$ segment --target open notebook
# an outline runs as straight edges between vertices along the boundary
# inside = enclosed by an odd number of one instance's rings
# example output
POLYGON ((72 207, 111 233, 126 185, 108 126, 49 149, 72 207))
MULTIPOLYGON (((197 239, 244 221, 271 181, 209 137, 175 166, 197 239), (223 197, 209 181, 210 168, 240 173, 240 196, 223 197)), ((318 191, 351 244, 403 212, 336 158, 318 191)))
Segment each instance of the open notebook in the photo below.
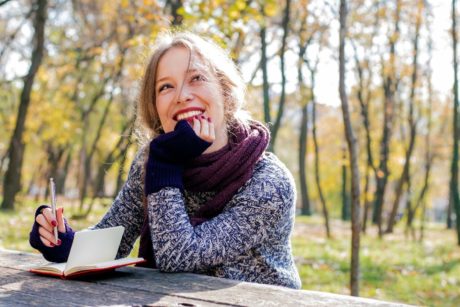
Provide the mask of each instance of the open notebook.
POLYGON ((31 268, 29 271, 37 274, 61 277, 65 279, 85 275, 111 270, 120 267, 143 262, 146 261, 142 258, 124 258, 115 260, 116 255, 121 241, 124 230, 122 226, 93 230, 87 230, 76 232, 74 238, 67 263, 50 263, 40 266, 31 268))

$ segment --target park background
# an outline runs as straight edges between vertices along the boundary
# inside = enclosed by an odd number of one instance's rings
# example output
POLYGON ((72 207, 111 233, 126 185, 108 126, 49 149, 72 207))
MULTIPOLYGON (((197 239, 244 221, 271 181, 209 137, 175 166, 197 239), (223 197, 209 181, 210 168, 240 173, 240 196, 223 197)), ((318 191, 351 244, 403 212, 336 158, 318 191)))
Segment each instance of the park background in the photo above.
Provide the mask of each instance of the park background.
POLYGON ((121 187, 140 143, 135 113, 139 82, 155 37, 164 30, 185 29, 210 37, 227 49, 240 68, 247 84, 247 108, 255 118, 267 124, 272 134, 271 150, 287 165, 296 179, 298 216, 293 237, 294 253, 304 289, 350 294, 352 215, 353 204, 360 207, 359 218, 352 222, 361 229, 359 296, 414 304, 456 306, 460 305, 460 254, 455 211, 460 214, 458 195, 458 149, 459 129, 455 52, 456 44, 455 1, 391 0, 316 1, 296 0, 125 1, 1 0, 0 5, 0 189, 0 247, 32 251, 27 240, 35 206, 49 201, 48 179, 53 176, 57 184, 58 202, 64 205, 75 229, 87 227, 100 219, 121 187), (348 106, 351 127, 356 140, 357 168, 352 167, 344 125, 344 102, 348 106), (340 4, 347 4, 346 35, 340 36, 342 10, 340 4), (354 178, 359 184, 359 204, 352 196, 354 178), (339 98, 339 82, 343 82, 346 97, 339 98), (341 59, 345 69, 339 73, 341 59), (340 41, 346 45, 341 54, 340 41))

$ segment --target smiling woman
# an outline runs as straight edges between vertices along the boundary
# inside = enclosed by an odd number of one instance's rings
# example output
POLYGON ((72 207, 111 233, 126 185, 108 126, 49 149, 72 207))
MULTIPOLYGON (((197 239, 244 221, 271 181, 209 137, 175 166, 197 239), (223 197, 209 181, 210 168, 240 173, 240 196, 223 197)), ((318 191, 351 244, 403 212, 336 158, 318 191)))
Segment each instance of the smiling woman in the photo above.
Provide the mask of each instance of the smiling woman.
MULTIPOLYGON (((283 164, 272 154, 265 151, 269 142, 269 131, 260 123, 250 119, 242 110, 245 88, 238 70, 225 52, 214 43, 191 33, 164 34, 157 40, 155 49, 145 72, 138 105, 139 116, 151 143, 141 148, 132 164, 127 181, 107 213, 94 229, 121 225, 126 228, 118 253, 119 258, 129 254, 136 239, 141 236, 139 255, 145 258, 149 267, 155 267, 166 272, 191 272, 238 280, 300 288, 300 280, 292 256, 290 240, 295 214, 295 190, 292 176, 283 164)), ((73 238, 73 231, 63 218, 62 210, 58 209, 57 219, 52 216, 49 208, 42 206, 36 211, 36 221, 30 236, 31 245, 40 250, 49 261, 66 261, 73 238), (56 226, 59 231, 59 240, 55 241, 52 232, 56 226)))

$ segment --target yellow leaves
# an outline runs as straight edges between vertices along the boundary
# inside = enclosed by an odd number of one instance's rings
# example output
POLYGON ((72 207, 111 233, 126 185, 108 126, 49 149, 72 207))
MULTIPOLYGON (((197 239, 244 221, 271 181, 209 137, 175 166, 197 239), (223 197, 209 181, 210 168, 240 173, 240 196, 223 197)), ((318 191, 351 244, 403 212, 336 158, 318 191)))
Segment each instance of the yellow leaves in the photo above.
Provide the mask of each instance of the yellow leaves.
POLYGON ((228 12, 229 17, 231 17, 233 19, 237 19, 239 15, 239 10, 234 6, 230 7, 230 8, 228 12))
POLYGON ((121 8, 122 8, 124 9, 128 7, 129 5, 129 0, 121 0, 121 4, 120 2, 121 8))
POLYGON ((237 9, 241 11, 245 9, 246 7, 246 1, 242 0, 237 0, 239 1, 235 1, 234 6, 236 6, 237 9))
POLYGON ((185 15, 186 13, 185 9, 183 6, 181 7, 178 9, 177 9, 176 13, 177 11, 177 14, 181 15, 185 15))
POLYGON ((264 7, 264 12, 267 17, 272 17, 276 15, 278 11, 278 4, 277 6, 276 2, 268 2, 264 7))
POLYGON ((56 90, 51 88, 49 83, 38 82, 39 87, 32 92, 31 102, 26 123, 26 132, 24 135, 24 141, 27 143, 32 142, 38 144, 42 142, 51 142, 57 145, 66 144, 70 141, 75 138, 75 131, 79 123, 75 118, 77 112, 73 103, 69 99, 68 92, 74 88, 69 85, 64 83, 56 90), (41 89, 40 86, 43 86, 46 90, 41 89))

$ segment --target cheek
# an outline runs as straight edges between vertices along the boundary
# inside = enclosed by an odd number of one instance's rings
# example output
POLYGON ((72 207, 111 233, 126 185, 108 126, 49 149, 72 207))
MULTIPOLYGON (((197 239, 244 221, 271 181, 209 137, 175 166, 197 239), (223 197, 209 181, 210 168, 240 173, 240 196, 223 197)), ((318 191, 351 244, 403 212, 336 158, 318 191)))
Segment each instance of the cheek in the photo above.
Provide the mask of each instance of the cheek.
POLYGON ((165 103, 164 99, 158 98, 157 99, 156 104, 156 108, 162 127, 165 132, 172 131, 171 126, 170 128, 171 124, 168 115, 168 105, 169 104, 165 103))

